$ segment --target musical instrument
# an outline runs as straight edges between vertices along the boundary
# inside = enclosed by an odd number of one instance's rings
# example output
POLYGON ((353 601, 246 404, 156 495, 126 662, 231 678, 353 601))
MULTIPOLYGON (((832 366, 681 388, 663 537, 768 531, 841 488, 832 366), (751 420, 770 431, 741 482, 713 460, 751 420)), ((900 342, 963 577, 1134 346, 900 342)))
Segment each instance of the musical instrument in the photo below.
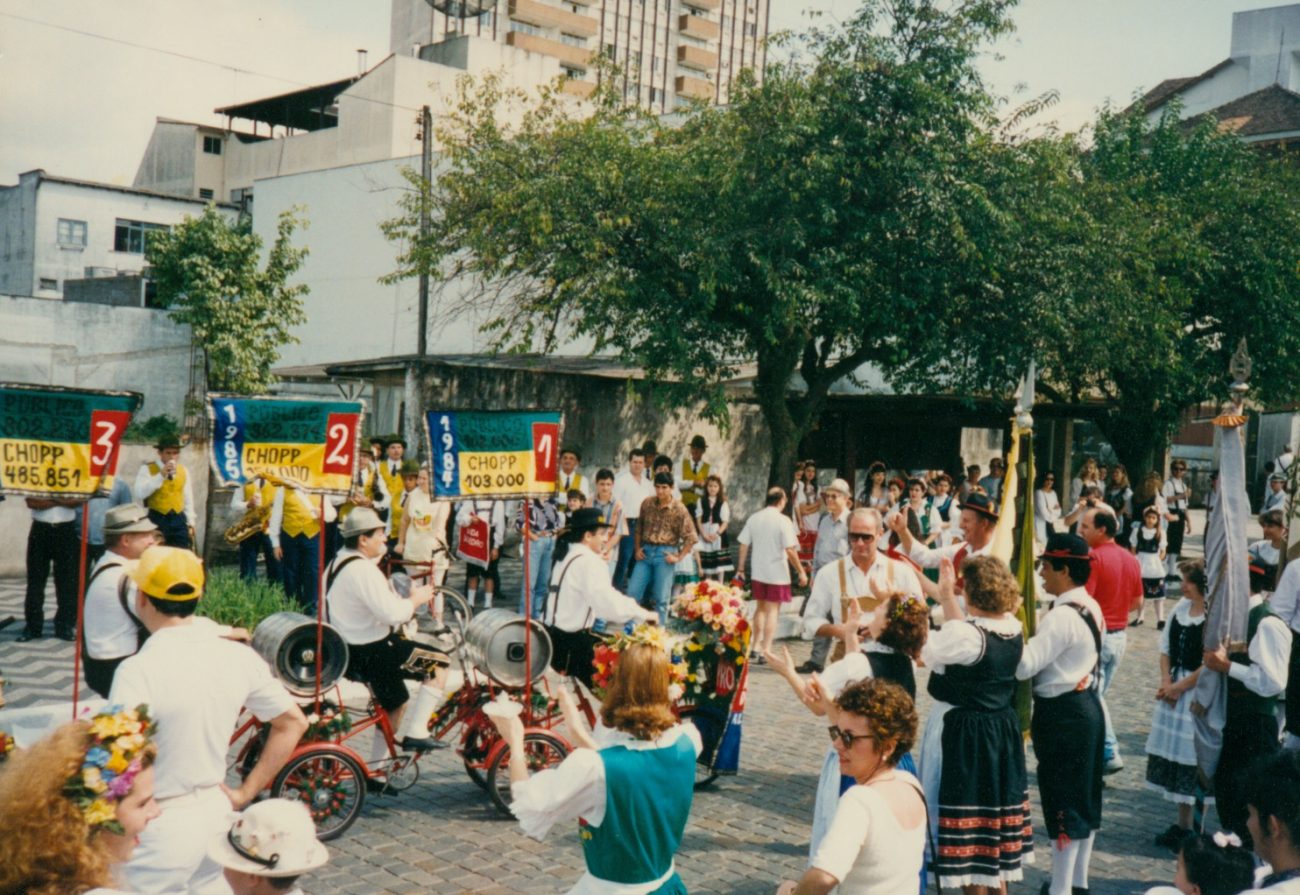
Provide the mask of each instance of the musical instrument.
POLYGON ((239 544, 262 531, 265 521, 270 517, 271 507, 255 507, 250 505, 248 509, 240 519, 226 529, 223 535, 225 542, 232 546, 239 544))

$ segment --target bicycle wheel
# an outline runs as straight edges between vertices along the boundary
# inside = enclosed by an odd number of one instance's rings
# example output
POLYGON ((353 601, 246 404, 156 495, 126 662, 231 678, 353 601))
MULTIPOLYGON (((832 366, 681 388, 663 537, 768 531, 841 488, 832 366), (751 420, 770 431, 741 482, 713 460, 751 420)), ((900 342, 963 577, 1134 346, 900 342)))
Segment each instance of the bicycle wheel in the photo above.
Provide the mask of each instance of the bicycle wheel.
POLYGON ((463 631, 472 618, 473 611, 463 594, 456 590, 445 585, 441 585, 435 588, 435 593, 441 596, 443 601, 443 623, 451 632, 450 636, 454 643, 455 648, 459 648, 463 640, 463 631))
MULTIPOLYGON (((524 746, 529 772, 534 773, 560 764, 567 755, 570 748, 559 737, 540 731, 525 732, 524 746)), ((486 777, 486 788, 489 798, 498 811, 507 817, 512 816, 509 805, 510 784, 508 766, 510 749, 506 747, 500 750, 489 765, 486 777)))
POLYGON ((720 776, 711 769, 710 765, 721 734, 715 721, 708 713, 697 712, 697 706, 687 705, 678 707, 679 720, 693 723, 699 732, 705 749, 698 758, 695 765, 694 789, 699 790, 709 786, 720 776))
POLYGON ((360 764, 348 754, 328 749, 309 749, 290 759, 275 778, 271 788, 272 796, 299 799, 309 807, 317 829, 317 838, 322 841, 329 841, 343 834, 359 816, 366 794, 366 775, 360 764))

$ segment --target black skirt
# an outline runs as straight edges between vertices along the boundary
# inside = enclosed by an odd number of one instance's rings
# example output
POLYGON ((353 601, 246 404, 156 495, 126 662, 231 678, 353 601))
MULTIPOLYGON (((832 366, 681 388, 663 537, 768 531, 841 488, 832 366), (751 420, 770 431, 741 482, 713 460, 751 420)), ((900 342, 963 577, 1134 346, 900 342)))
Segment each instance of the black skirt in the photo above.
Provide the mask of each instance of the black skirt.
POLYGON ((551 668, 558 673, 571 676, 582 682, 588 689, 592 689, 595 649, 601 638, 587 630, 576 632, 566 632, 554 626, 547 626, 547 631, 552 642, 551 668))
POLYGON ((1177 555, 1181 553, 1186 527, 1186 513, 1181 510, 1170 510, 1179 517, 1174 521, 1169 522, 1166 532, 1167 542, 1167 554, 1177 555))
POLYGON ((1064 837, 1081 841, 1100 828, 1102 808, 1102 774, 1104 763, 1104 719, 1100 701, 1094 690, 1083 690, 1048 699, 1035 696, 1031 729, 1034 747, 1038 762, 1038 781, 1043 804, 1044 819, 1049 839, 1064 837))

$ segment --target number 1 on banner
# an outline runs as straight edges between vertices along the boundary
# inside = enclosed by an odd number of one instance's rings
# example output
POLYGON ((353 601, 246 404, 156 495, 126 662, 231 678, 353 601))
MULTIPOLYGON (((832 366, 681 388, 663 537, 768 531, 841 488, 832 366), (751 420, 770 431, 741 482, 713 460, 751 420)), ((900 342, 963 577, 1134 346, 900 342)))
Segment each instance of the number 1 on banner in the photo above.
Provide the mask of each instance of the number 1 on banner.
POLYGON ((532 423, 533 440, 534 480, 542 484, 554 484, 557 479, 557 470, 559 425, 555 423, 532 423))
POLYGON ((352 476, 355 460, 356 433, 358 422, 358 415, 333 413, 328 415, 326 430, 326 448, 322 471, 326 474, 339 474, 352 476))
POLYGON ((91 445, 89 470, 90 476, 97 477, 115 474, 118 446, 132 415, 126 411, 97 410, 92 412, 90 441, 91 445))

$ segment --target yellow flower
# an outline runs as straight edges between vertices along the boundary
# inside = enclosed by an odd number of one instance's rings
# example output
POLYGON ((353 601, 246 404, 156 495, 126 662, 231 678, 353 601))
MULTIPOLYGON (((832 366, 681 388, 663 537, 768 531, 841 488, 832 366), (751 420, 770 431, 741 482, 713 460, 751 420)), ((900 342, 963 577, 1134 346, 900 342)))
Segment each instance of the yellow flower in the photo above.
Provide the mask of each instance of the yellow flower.
POLYGON ((101 740, 136 732, 132 728, 137 726, 122 715, 109 716, 100 714, 91 720, 91 731, 101 740))
POLYGON ((112 804, 100 797, 83 809, 83 815, 87 824, 93 826, 100 825, 115 819, 115 810, 112 804))
POLYGON ((141 733, 134 733, 120 737, 114 742, 114 746, 122 751, 123 754, 134 754, 141 750, 145 744, 145 739, 141 733))
POLYGON ((83 781, 86 788, 96 793, 102 793, 107 789, 107 785, 102 779, 100 769, 93 767, 85 769, 83 773, 83 781))
POLYGON ((111 756, 105 767, 116 774, 120 773, 128 767, 128 762, 124 755, 115 745, 111 752, 111 756))

